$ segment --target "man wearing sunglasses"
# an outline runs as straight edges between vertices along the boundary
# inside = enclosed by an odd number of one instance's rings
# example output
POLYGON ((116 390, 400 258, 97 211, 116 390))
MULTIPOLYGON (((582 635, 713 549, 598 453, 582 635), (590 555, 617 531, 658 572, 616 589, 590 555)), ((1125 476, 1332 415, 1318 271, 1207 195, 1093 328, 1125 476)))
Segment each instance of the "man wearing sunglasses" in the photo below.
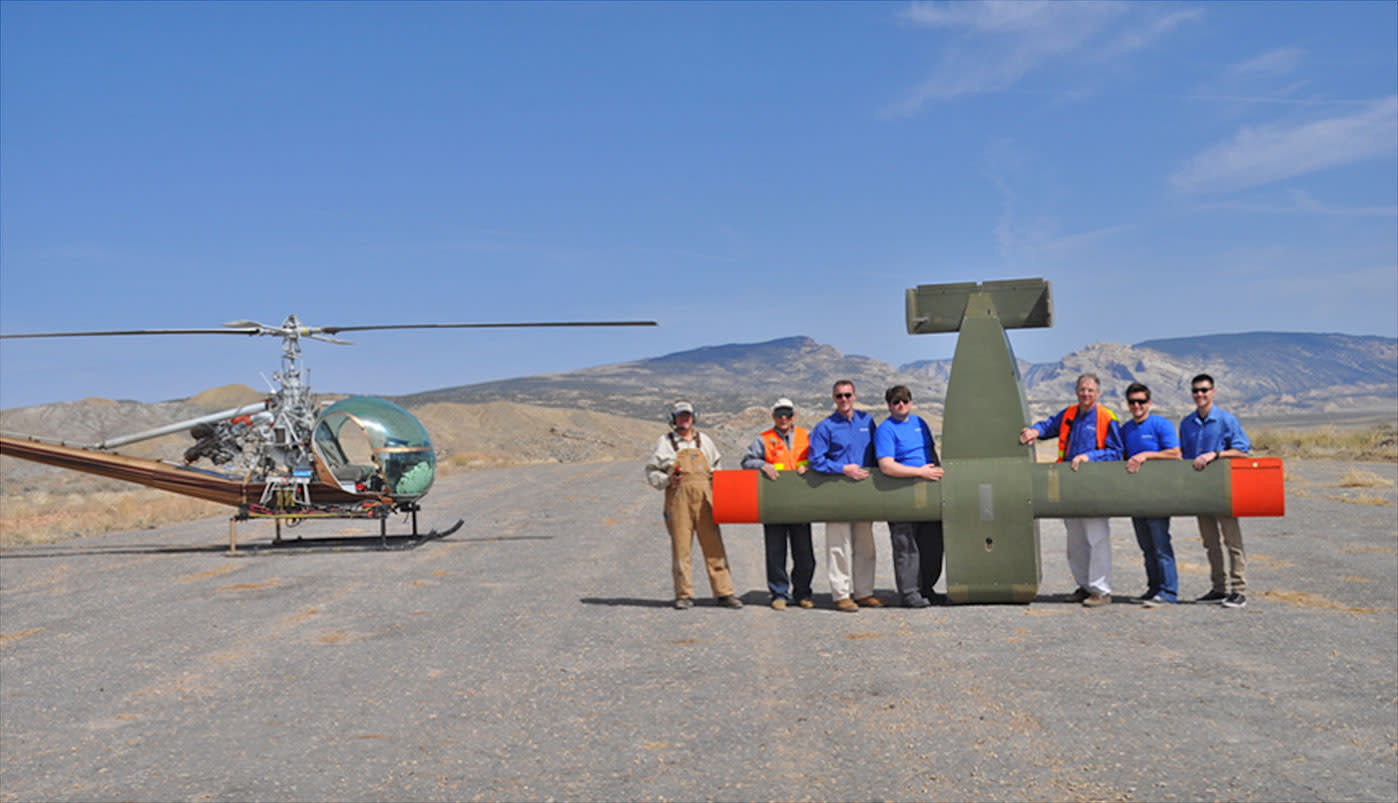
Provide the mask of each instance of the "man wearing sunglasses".
MULTIPOLYGON (((832 394, 836 410, 816 425, 810 436, 810 467, 819 473, 845 476, 855 482, 869 478, 868 468, 874 466, 872 437, 875 429, 873 417, 853 407, 856 395, 853 381, 842 379, 834 384, 832 394)), ((858 612, 859 606, 876 607, 883 603, 873 594, 876 559, 871 521, 825 523, 828 579, 835 608, 845 612, 858 612)))
MULTIPOLYGON (((1246 457, 1250 451, 1250 442, 1236 417, 1223 409, 1214 406, 1215 382, 1209 374, 1198 374, 1191 382, 1191 392, 1197 410, 1181 420, 1179 431, 1183 459, 1192 460, 1195 470, 1205 470, 1208 465, 1223 458, 1246 457)), ((1198 598, 1197 602, 1218 603, 1231 608, 1241 608, 1246 605, 1245 558, 1242 535, 1237 518, 1222 516, 1198 516, 1198 526, 1210 563, 1212 588, 1210 592, 1198 598), (1224 546, 1228 554, 1228 565, 1225 572, 1224 546)))
MULTIPOLYGON (((939 481, 943 475, 930 429, 924 420, 912 413, 912 393, 905 385, 894 385, 884 395, 891 416, 878 425, 874 438, 875 453, 881 473, 887 476, 939 481)), ((944 548, 942 524, 939 520, 913 522, 888 522, 892 549, 895 581, 903 606, 911 608, 924 608, 934 604, 945 604, 945 597, 932 589, 940 577, 944 548)))
MULTIPOLYGON (((1128 473, 1136 474, 1145 461, 1165 459, 1178 460, 1182 456, 1178 438, 1171 422, 1150 412, 1152 405, 1150 389, 1138 381, 1127 386, 1125 396, 1131 419, 1120 428, 1127 458, 1126 469, 1128 473)), ((1143 553, 1148 585, 1147 590, 1138 600, 1148 608, 1177 602, 1178 587, 1176 563, 1171 542, 1169 517, 1131 517, 1138 543, 1143 553)))
MULTIPOLYGON (((1094 374, 1082 374, 1076 382, 1078 404, 1064 409, 1054 416, 1023 429, 1020 434, 1020 443, 1029 444, 1038 439, 1059 438, 1059 462, 1070 461, 1072 470, 1076 471, 1081 462, 1121 460, 1122 448, 1119 425, 1114 413, 1096 403, 1100 395, 1100 382, 1094 374)), ((1109 519, 1102 517, 1065 519, 1067 559, 1078 587, 1069 597, 1069 601, 1080 602, 1086 607, 1099 607, 1110 603, 1110 583, 1111 563, 1109 519)))
MULTIPOLYGON (((784 610, 793 602, 800 608, 813 608, 811 583, 816 568, 810 523, 763 523, 766 571, 771 607, 775 610, 784 610), (793 566, 789 577, 786 568, 788 542, 791 550, 793 566)), ((789 398, 778 398, 772 408, 773 427, 759 434, 749 447, 741 462, 742 469, 759 470, 768 480, 775 480, 781 471, 793 470, 798 474, 806 473, 809 462, 809 437, 806 430, 795 425, 794 404, 789 398)))

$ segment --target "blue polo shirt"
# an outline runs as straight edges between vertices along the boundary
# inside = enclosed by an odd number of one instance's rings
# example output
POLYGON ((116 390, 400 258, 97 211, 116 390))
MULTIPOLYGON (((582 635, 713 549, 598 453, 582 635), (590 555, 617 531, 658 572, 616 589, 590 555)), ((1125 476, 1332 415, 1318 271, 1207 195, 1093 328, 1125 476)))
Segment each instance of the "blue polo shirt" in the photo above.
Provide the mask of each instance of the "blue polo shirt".
POLYGON ((1163 417, 1150 413, 1139 426, 1133 419, 1126 422, 1121 426, 1121 432, 1127 458, 1145 452, 1157 452, 1179 447, 1180 443, 1173 425, 1163 417))
POLYGON ((1213 404, 1206 419, 1201 420, 1196 409, 1180 421, 1179 432, 1183 459, 1191 460, 1203 453, 1234 449, 1246 453, 1250 452, 1250 443, 1237 418, 1232 414, 1213 404))
POLYGON ((874 467, 872 436, 875 430, 875 422, 870 414, 856 409, 848 421, 836 411, 818 423, 810 433, 810 467, 818 472, 826 474, 842 474, 844 465, 853 464, 863 467, 874 467))
POLYGON ((904 421, 898 421, 891 416, 879 424, 874 435, 875 458, 892 457, 899 465, 921 467, 936 463, 934 441, 929 428, 925 421, 915 414, 909 414, 904 421))

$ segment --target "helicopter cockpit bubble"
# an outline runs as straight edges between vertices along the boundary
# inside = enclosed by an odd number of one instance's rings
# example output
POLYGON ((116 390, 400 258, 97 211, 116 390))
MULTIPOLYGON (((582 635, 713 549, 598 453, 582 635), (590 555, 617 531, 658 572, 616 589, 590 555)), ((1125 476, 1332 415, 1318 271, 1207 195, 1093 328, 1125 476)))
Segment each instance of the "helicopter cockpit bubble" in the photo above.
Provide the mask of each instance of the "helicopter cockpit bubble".
POLYGON ((411 502, 425 494, 433 483, 435 476, 435 454, 426 430, 418 420, 404 408, 386 400, 372 397, 350 397, 332 404, 318 417, 314 429, 313 448, 345 490, 354 491, 363 490, 382 491, 399 502, 411 502))

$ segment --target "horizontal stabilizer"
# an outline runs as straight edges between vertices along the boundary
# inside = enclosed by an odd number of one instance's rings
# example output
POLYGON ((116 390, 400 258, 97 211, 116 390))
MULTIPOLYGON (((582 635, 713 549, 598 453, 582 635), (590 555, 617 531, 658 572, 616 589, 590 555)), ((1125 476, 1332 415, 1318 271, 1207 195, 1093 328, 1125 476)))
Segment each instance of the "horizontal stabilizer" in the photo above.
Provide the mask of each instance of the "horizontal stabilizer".
POLYGON ((988 295, 1003 328, 1038 328, 1052 326, 1052 307, 1049 281, 1039 278, 1013 280, 922 285, 906 290, 906 324, 909 335, 959 331, 971 295, 980 292, 988 295))

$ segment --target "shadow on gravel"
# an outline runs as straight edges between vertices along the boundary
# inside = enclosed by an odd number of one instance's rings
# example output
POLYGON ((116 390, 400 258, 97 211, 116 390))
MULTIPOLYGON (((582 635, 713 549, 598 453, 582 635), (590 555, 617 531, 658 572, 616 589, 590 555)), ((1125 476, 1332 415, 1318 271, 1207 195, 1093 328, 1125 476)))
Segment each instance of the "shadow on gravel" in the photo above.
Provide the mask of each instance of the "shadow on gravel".
POLYGON ((50 545, 34 548, 24 547, 7 549, 0 552, 0 560, 86 556, 129 555, 182 554, 207 553, 228 553, 227 543, 204 546, 125 545, 120 547, 59 547, 50 545))
POLYGON ((672 600, 663 600, 621 597, 609 598, 585 597, 578 600, 584 604, 591 605, 622 606, 656 608, 665 608, 671 606, 672 600))

